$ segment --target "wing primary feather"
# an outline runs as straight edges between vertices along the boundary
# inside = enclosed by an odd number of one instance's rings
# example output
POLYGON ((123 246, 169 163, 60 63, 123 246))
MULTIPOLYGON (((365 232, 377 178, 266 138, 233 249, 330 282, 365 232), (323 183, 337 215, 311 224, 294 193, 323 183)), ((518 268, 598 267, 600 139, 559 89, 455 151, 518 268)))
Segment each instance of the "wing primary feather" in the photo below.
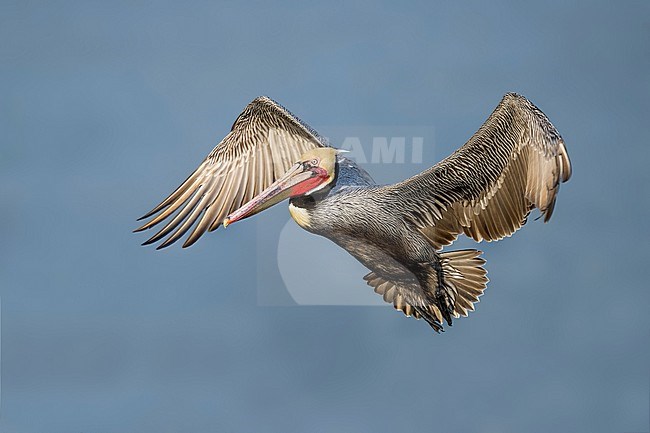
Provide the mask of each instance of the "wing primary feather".
POLYGON ((150 228, 156 225, 167 218, 172 214, 189 199, 195 192, 195 188, 199 188, 200 184, 196 178, 194 185, 193 185, 185 190, 182 195, 178 197, 175 201, 166 207, 163 212, 162 212, 150 221, 144 224, 138 228, 133 231, 137 232, 142 231, 150 228))
POLYGON ((148 245, 156 242, 161 239, 169 233, 182 221, 183 221, 196 205, 199 201, 203 194, 201 185, 197 190, 194 195, 189 201, 181 210, 178 214, 177 214, 158 232, 146 241, 143 245, 148 245))
POLYGON ((210 190, 204 192, 199 202, 193 209, 189 216, 183 221, 173 234, 160 245, 160 248, 163 248, 174 243, 179 239, 189 230, 199 217, 205 210, 206 205, 210 196, 210 190))
MULTIPOLYGON (((206 203, 204 211, 199 221, 186 240, 183 245, 184 249, 194 244, 207 229, 211 222, 214 214, 212 205, 216 197, 220 194, 223 184, 223 183, 215 179, 209 187, 205 197, 202 201, 206 203)), ((197 205, 201 207, 201 204, 197 205)))
POLYGON ((213 203, 215 210, 216 216, 210 227, 210 230, 214 230, 222 224, 223 220, 229 213, 233 211, 235 206, 233 198, 237 191, 238 186, 235 184, 239 179, 235 176, 231 176, 227 179, 227 183, 224 184, 223 191, 217 199, 213 203))
POLYGON ((175 201, 189 189, 191 190, 195 184, 195 180, 200 176, 202 172, 202 168, 206 165, 204 161, 193 173, 188 176, 186 180, 179 185, 179 187, 165 199, 150 211, 146 214, 139 218, 138 217, 138 221, 148 218, 161 210, 166 207, 170 204, 175 201))

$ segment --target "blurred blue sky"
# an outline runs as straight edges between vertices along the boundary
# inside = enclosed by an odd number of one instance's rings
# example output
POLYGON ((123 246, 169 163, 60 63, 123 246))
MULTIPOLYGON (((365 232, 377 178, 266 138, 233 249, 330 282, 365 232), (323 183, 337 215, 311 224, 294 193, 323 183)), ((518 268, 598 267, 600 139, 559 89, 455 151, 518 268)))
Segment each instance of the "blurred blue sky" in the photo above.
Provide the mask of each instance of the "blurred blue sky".
MULTIPOLYGON (((19 2, 0 0, 0 225, 1 371, 0 431, 4 433, 286 431, 334 432, 431 431, 453 433, 567 432, 614 433, 649 431, 650 327, 648 278, 649 150, 647 128, 650 111, 650 4, 646 1, 598 2, 350 2, 337 6, 321 2, 19 2), (278 266, 274 258, 258 264, 258 245, 277 214, 287 219, 286 206, 208 236, 187 251, 176 246, 160 252, 138 246, 145 238, 131 233, 136 219, 175 187, 225 134, 240 110, 255 96, 267 93, 314 126, 417 125, 435 128, 435 151, 426 150, 423 166, 430 166, 465 142, 508 90, 524 94, 546 113, 565 138, 574 167, 574 178, 562 187, 552 222, 532 221, 512 239, 484 246, 491 283, 476 312, 439 336, 425 324, 380 307, 265 307, 258 304, 258 282, 265 268, 278 266)), ((376 179, 413 174, 408 166, 369 166, 376 179)), ((308 276, 337 271, 320 265, 315 253, 312 269, 298 268, 308 276)), ((349 275, 350 290, 367 290, 360 274, 349 275)))

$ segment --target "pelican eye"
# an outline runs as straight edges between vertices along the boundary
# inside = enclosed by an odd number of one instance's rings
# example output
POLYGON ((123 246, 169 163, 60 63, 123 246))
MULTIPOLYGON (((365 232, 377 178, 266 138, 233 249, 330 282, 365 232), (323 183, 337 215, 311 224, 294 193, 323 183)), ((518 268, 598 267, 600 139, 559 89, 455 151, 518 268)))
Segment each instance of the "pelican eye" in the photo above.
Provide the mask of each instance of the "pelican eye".
POLYGON ((317 159, 313 159, 310 161, 310 165, 315 166, 313 167, 318 166, 319 162, 319 160, 317 159))

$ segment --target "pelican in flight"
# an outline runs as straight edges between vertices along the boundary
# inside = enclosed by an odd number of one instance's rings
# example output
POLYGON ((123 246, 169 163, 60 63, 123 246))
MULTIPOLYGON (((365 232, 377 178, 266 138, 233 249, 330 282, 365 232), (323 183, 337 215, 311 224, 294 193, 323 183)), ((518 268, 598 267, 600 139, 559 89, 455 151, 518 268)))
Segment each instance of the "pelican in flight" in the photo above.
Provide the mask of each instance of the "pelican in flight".
POLYGON ((495 241, 511 235, 525 224, 532 209, 538 208, 545 222, 551 218, 560 184, 571 177, 571 165, 562 137, 542 111, 521 95, 508 92, 485 122, 466 144, 429 169, 397 184, 377 185, 367 173, 285 108, 268 97, 259 97, 252 101, 236 119, 230 131, 197 168, 175 191, 141 219, 150 219, 135 231, 147 230, 165 221, 165 225, 142 245, 160 242, 158 248, 169 246, 190 231, 182 247, 191 246, 205 233, 247 218, 288 198, 290 215, 300 227, 312 233, 326 237, 344 249, 371 271, 363 279, 386 301, 409 317, 422 318, 437 332, 457 318, 472 312, 488 281, 481 250, 442 251, 462 233, 476 241, 495 241))

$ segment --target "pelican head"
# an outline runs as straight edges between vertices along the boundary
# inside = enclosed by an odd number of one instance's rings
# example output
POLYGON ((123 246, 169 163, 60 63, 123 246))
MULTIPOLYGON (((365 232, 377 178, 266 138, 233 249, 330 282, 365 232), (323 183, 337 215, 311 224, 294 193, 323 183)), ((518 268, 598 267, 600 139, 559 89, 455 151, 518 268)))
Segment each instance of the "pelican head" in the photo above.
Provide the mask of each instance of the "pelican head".
POLYGON ((286 173, 267 188, 240 208, 226 217, 223 222, 224 227, 239 220, 249 217, 286 199, 301 196, 309 195, 324 188, 334 180, 336 171, 336 156, 340 151, 334 148, 322 147, 309 150, 303 154, 300 158, 286 173))

